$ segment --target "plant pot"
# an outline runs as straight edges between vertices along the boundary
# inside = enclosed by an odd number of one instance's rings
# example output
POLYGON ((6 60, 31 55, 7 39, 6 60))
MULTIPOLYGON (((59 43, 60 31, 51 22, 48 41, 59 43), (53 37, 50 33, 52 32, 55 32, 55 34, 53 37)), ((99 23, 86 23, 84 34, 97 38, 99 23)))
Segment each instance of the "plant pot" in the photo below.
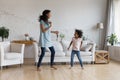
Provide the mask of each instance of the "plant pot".
POLYGON ((26 35, 25 40, 27 40, 28 42, 29 39, 28 35, 27 37, 26 35))
POLYGON ((112 42, 111 44, 113 47, 114 43, 114 42, 112 42))
POLYGON ((111 43, 112 46, 115 44, 111 43))
POLYGON ((4 42, 4 38, 2 38, 2 42, 4 42))

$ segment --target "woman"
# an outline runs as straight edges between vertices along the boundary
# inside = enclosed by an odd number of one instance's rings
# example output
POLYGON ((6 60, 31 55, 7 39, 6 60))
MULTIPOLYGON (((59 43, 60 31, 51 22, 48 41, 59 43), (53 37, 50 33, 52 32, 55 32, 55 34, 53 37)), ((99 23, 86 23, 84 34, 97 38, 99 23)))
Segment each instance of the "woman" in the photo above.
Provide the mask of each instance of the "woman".
POLYGON ((40 38, 39 43, 41 47, 41 54, 39 58, 39 60, 37 66, 37 70, 40 71, 42 70, 40 68, 42 60, 45 54, 46 48, 48 47, 50 49, 51 53, 51 60, 50 64, 51 68, 56 69, 57 69, 57 68, 53 66, 55 53, 54 47, 52 46, 51 37, 51 33, 54 33, 58 35, 59 32, 57 31, 51 31, 52 26, 52 22, 49 22, 48 20, 51 16, 51 11, 49 10, 44 10, 42 14, 39 18, 40 26, 40 38))

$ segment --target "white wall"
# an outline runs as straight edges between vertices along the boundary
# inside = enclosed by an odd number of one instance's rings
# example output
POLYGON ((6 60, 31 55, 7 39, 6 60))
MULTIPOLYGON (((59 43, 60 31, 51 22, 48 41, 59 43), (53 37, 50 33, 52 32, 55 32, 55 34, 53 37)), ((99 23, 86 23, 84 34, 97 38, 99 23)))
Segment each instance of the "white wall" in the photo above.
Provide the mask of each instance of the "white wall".
POLYGON ((44 9, 48 9, 52 10, 52 19, 54 30, 58 30, 63 33, 66 34, 66 39, 69 40, 70 40, 73 35, 74 29, 79 28, 77 29, 82 29, 85 35, 90 39, 98 43, 99 36, 98 35, 99 33, 97 29, 96 28, 96 24, 99 22, 103 22, 105 21, 106 3, 107 0, 0 0, 0 26, 5 26, 9 28, 10 29, 10 33, 9 40, 18 39, 24 39, 24 34, 27 33, 28 33, 37 40, 39 39, 39 28, 38 17, 44 9))

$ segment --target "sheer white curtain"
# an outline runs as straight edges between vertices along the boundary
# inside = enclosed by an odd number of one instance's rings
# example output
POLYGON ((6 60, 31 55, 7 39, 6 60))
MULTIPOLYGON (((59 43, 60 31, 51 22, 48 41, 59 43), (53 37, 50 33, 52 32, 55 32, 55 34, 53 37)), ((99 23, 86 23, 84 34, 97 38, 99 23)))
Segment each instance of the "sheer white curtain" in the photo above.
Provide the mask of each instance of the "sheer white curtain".
POLYGON ((115 32, 118 38, 119 43, 120 41, 120 0, 114 0, 115 10, 115 32))
POLYGON ((108 9, 107 14, 107 22, 106 26, 107 26, 106 31, 106 33, 107 31, 106 36, 108 36, 115 32, 115 27, 114 29, 115 23, 114 24, 115 20, 115 9, 114 0, 108 0, 107 11, 108 9))
POLYGON ((106 40, 107 36, 110 36, 113 32, 114 34, 115 30, 114 26, 116 25, 114 23, 115 19, 114 21, 115 17, 115 11, 114 0, 107 0, 107 9, 106 22, 106 26, 105 31, 106 29, 105 42, 104 49, 107 49, 107 44, 106 40))

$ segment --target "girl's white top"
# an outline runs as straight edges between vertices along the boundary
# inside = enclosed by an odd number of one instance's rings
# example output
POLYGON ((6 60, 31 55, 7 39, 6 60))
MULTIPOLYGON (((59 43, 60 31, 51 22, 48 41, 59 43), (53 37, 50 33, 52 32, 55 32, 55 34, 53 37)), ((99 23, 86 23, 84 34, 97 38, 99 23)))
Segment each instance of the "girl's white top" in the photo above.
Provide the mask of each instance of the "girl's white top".
POLYGON ((80 47, 82 39, 83 38, 77 38, 77 40, 74 36, 72 39, 73 44, 72 45, 72 50, 80 51, 80 47))

